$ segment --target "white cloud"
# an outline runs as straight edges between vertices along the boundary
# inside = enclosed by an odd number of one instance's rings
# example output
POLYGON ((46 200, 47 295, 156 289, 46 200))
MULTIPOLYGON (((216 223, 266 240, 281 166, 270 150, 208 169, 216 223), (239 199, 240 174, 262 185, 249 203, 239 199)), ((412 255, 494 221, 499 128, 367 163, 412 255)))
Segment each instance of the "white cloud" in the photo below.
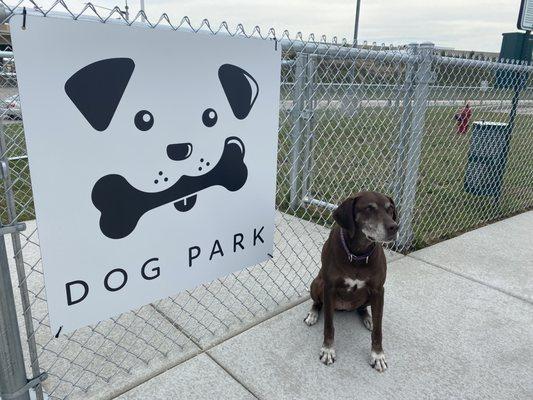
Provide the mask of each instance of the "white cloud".
MULTIPOLYGON (((499 51, 502 32, 515 31, 519 5, 519 0, 438 0, 361 0, 361 12, 359 38, 371 42, 401 44, 412 42, 433 41, 436 45, 471 50, 499 51)), ((164 11, 174 20, 179 21, 185 14, 198 24, 206 17, 215 26, 225 21, 234 26, 240 22, 249 29, 258 24, 264 32, 273 26, 278 33, 286 29, 293 34, 300 31, 306 34, 334 36, 352 38, 355 9, 355 0, 180 0, 145 0, 147 12, 150 18, 156 18, 164 11)), ((124 0, 94 0, 98 4, 109 7, 116 4, 123 6, 124 0)), ((139 8, 139 1, 133 2, 129 0, 130 9, 135 13, 139 8)), ((81 8, 83 1, 66 1, 81 8)))

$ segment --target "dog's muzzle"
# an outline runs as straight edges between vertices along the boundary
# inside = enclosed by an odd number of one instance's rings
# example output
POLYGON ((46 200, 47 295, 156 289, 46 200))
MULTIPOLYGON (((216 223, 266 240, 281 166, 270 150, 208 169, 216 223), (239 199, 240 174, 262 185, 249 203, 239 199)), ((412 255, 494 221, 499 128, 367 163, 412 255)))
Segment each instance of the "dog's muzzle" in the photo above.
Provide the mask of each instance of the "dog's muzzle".
POLYGON ((221 186, 230 191, 238 191, 245 183, 249 172, 244 162, 245 148, 243 143, 238 137, 228 137, 225 142, 222 154, 216 165, 209 171, 202 175, 196 176, 183 175, 179 180, 170 187, 160 192, 144 192, 132 186, 123 176, 116 174, 107 175, 99 179, 94 186, 92 192, 92 201, 95 207, 101 212, 100 223, 100 228, 103 234, 109 238, 118 239, 128 236, 135 228, 140 218, 148 211, 174 201, 175 208, 181 211, 187 211, 195 205, 197 193, 212 186, 221 186))

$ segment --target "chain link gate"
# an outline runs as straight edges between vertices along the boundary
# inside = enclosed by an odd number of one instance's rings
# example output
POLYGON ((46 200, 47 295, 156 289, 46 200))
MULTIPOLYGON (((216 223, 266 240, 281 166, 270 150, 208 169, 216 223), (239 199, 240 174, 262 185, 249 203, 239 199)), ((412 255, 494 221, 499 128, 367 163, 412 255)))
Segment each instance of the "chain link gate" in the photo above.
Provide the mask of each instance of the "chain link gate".
MULTIPOLYGON (((186 17, 174 26, 164 13, 159 20, 146 22, 151 28, 179 29, 277 40, 283 51, 280 107, 275 252, 270 261, 105 321, 55 338, 50 332, 22 121, 17 94, 16 69, 6 29, 0 32, 4 48, 0 50, 0 160, 6 164, 0 201, 1 224, 12 228, 25 221, 26 229, 6 236, 13 283, 17 281, 16 311, 23 342, 27 377, 49 376, 43 383, 35 382, 36 398, 94 398, 110 398, 286 308, 305 300, 310 282, 319 269, 320 251, 332 225, 331 210, 346 196, 361 189, 378 190, 392 195, 400 211, 402 231, 393 248, 404 252, 533 207, 533 98, 529 88, 521 91, 505 169, 503 190, 499 199, 465 193, 463 186, 471 136, 457 134, 454 116, 468 100, 473 110, 473 119, 508 123, 515 93, 512 88, 499 90, 492 85, 495 73, 503 70, 527 74, 533 68, 506 60, 505 65, 495 60, 450 57, 430 44, 411 45, 404 47, 365 45, 354 47, 350 43, 289 37, 286 33, 280 38, 272 30, 263 35, 257 27, 248 34, 240 24, 234 32, 224 23, 215 29, 205 20, 195 28, 186 17)), ((67 18, 92 20, 96 23, 139 23, 145 16, 140 13, 131 21, 126 21, 118 8, 103 16, 90 3, 75 12, 60 0, 45 11, 29 0, 34 13, 44 16, 58 13, 67 18)), ((0 2, 7 10, 3 22, 23 9, 0 2)))

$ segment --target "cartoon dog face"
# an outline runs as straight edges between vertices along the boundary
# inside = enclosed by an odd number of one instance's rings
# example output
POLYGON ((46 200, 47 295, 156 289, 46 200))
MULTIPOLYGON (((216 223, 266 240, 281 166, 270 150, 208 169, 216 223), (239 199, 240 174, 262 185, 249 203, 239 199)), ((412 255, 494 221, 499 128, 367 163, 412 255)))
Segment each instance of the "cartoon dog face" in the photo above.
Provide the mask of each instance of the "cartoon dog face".
MULTIPOLYGON (((189 163, 189 174, 184 173, 170 178, 161 171, 154 171, 154 184, 163 190, 149 191, 141 190, 129 183, 127 178, 119 174, 109 174, 101 177, 94 185, 92 192, 92 203, 101 212, 100 227, 103 234, 109 238, 118 239, 128 236, 135 228, 139 220, 147 211, 172 202, 176 210, 183 212, 189 211, 196 203, 198 193, 212 186, 221 186, 230 191, 237 191, 246 183, 248 172, 245 162, 245 146, 242 140, 235 136, 227 136, 224 140, 223 150, 216 161, 201 153, 201 146, 197 146, 193 140, 184 142, 168 143, 161 149, 161 156, 179 163, 194 158, 193 164, 189 163), (197 170, 191 174, 191 164, 197 170)), ((92 63, 79 70, 70 77, 65 84, 65 92, 82 115, 95 131, 113 135, 112 122, 124 96, 127 96, 128 88, 131 79, 135 79, 135 61, 129 58, 111 58, 92 63)), ((243 121, 250 113, 259 93, 258 83, 247 71, 235 65, 223 64, 218 69, 218 79, 232 112, 232 117, 243 121)), ((129 112, 132 124, 131 129, 142 133, 157 129, 157 123, 159 116, 155 110, 141 108, 132 111, 120 109, 120 113, 129 112)), ((220 111, 210 106, 196 112, 205 130, 210 130, 220 122, 220 111)))

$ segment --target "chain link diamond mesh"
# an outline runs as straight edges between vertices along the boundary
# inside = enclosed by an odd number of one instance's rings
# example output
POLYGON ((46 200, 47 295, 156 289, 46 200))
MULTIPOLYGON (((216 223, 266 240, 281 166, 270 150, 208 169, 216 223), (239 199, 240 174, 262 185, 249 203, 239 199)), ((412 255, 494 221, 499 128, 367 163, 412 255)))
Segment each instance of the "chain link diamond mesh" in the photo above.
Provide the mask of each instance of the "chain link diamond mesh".
MULTIPOLYGON (((4 224, 26 221, 27 229, 11 236, 13 267, 20 291, 19 306, 21 332, 27 340, 28 377, 46 371, 50 377, 36 390, 39 400, 45 391, 49 398, 84 398, 97 393, 100 398, 111 397, 283 309, 305 299, 310 282, 319 269, 321 247, 332 224, 331 208, 350 194, 363 189, 382 191, 393 196, 406 227, 394 248, 405 252, 533 207, 533 100, 530 88, 521 90, 507 157, 498 159, 506 162, 501 193, 496 197, 469 194, 463 189, 472 133, 458 134, 456 116, 468 100, 474 121, 509 122, 517 81, 533 69, 510 60, 462 59, 424 44, 399 47, 362 44, 356 47, 346 42, 327 42, 325 38, 276 36, 273 29, 264 34, 256 27, 249 34, 242 25, 231 31, 225 22, 215 29, 205 20, 195 28, 186 17, 174 26, 165 13, 156 21, 147 20, 148 27, 207 31, 216 34, 276 39, 283 49, 279 127, 278 173, 277 177, 275 251, 270 261, 135 310, 57 338, 50 332, 30 178, 17 87, 15 63, 11 53, 9 32, 5 24, 0 32, 1 52, 0 80, 0 157, 8 166, 0 199, 0 218, 4 224), (510 89, 498 89, 493 83, 503 64, 510 77, 510 89)), ((74 13, 62 0, 43 10, 31 1, 9 6, 1 0, 8 16, 21 12, 20 5, 28 5, 43 16, 59 12, 74 19, 87 19, 99 23, 140 23, 141 13, 128 22, 117 8, 104 15, 90 3, 74 13)))

